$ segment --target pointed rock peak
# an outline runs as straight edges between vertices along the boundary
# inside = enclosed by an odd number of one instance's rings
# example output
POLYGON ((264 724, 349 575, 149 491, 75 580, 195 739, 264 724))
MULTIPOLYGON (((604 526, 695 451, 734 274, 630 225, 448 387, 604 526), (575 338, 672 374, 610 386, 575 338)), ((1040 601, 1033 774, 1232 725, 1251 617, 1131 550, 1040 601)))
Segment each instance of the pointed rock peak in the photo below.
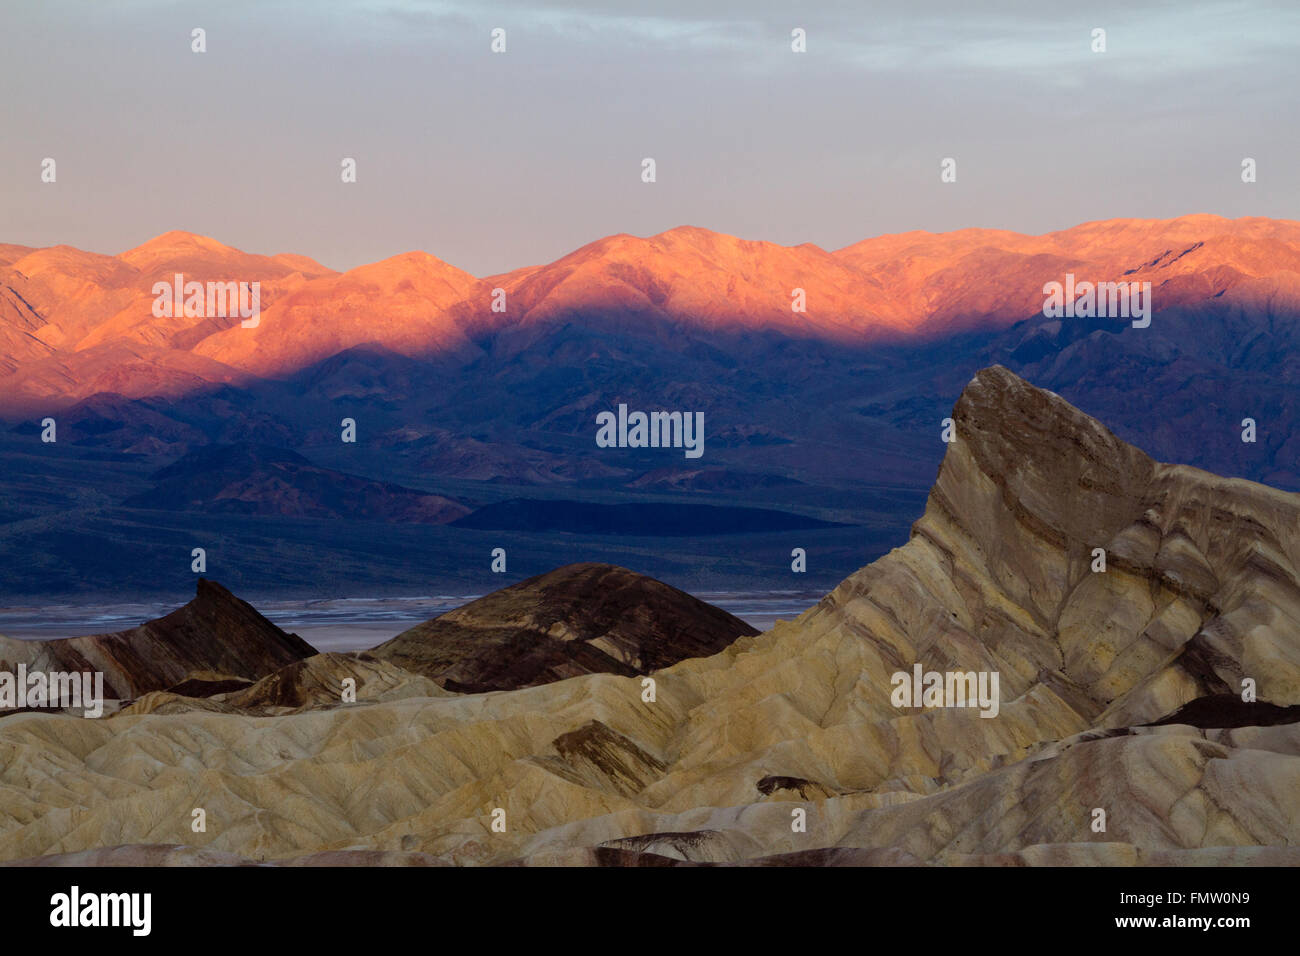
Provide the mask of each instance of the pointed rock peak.
POLYGON ((1024 461, 1050 460, 1080 454, 1096 458, 1099 465, 1149 472, 1153 462, 1144 453, 1122 441, 1101 423, 1076 408, 1056 393, 1035 387, 1000 364, 978 371, 963 391, 954 409, 958 440, 972 443, 990 464, 1014 471, 1024 461))
POLYGON ((43 662, 53 670, 80 670, 89 659, 104 674, 105 692, 111 698, 125 698, 178 685, 195 673, 213 673, 254 681, 290 663, 314 655, 316 650, 296 635, 286 633, 215 581, 199 578, 194 599, 165 616, 124 631, 46 641, 10 641, 2 652, 16 661, 43 662))
POLYGON ((1055 393, 1035 386, 1000 364, 995 364, 978 371, 964 388, 958 400, 956 411, 962 412, 969 422, 982 428, 986 426, 1003 426, 1008 416, 1019 415, 1044 420, 1094 421, 1055 393))
POLYGON ((152 631, 154 636, 197 656, 215 654, 219 656, 235 652, 235 659, 226 661, 226 669, 221 672, 245 677, 262 676, 268 659, 281 663, 312 655, 316 651, 295 635, 284 632, 263 616, 251 605, 236 596, 216 581, 199 578, 194 599, 166 616, 140 626, 152 631))
POLYGON ((230 623, 239 620, 279 642, 288 635, 265 618, 251 605, 239 598, 218 582, 203 577, 197 580, 195 599, 155 623, 161 625, 179 623, 179 619, 190 619, 200 616, 206 619, 216 618, 230 623))
POLYGON ((1117 438, 1111 431, 1052 392, 1037 388, 1002 366, 981 369, 964 389, 953 410, 955 440, 949 445, 932 496, 948 512, 967 516, 983 512, 976 489, 997 486, 1004 500, 1021 521, 1082 542, 1108 536, 1129 521, 1152 478, 1156 463, 1141 451, 1117 438))
POLYGON ((216 581, 203 578, 199 578, 196 587, 196 600, 204 602, 233 602, 239 600, 227 589, 216 581))

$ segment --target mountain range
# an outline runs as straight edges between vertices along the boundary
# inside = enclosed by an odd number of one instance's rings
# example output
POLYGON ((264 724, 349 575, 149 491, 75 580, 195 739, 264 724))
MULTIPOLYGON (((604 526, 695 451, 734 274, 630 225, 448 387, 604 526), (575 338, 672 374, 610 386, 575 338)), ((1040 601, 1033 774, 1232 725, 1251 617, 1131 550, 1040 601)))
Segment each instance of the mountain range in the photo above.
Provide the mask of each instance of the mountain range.
MULTIPOLYGON (((500 545, 516 556, 504 584, 577 560, 639 565, 682 587, 788 584, 792 548, 809 550, 811 583, 827 587, 882 552, 917 518, 944 451, 943 418, 978 368, 999 363, 1069 400, 1158 457, 1290 489, 1300 488, 1300 322, 1300 222, 1193 215, 1170 220, 1105 220, 1035 237, 990 228, 880 236, 831 252, 810 244, 787 247, 684 226, 646 239, 622 234, 595 241, 551 263, 478 278, 422 251, 338 273, 299 254, 251 255, 189 233, 169 232, 121 255, 0 244, 0 557, 35 573, 0 585, 9 594, 190 589, 188 563, 164 557, 167 547, 185 554, 208 538, 214 507, 225 518, 254 496, 257 523, 223 522, 223 579, 236 588, 307 592, 336 584, 408 592, 433 580, 483 586, 481 554, 500 545), (603 534, 618 506, 686 503, 786 513, 741 549, 707 523, 670 559, 646 534, 603 534), (618 407, 703 413, 704 457, 691 461, 674 449, 598 447, 595 416, 618 407), (1081 281, 1151 283, 1152 323, 1139 329, 1124 317, 1047 318, 1043 286, 1070 275, 1081 281), (197 282, 260 282, 262 311, 255 328, 230 317, 152 315, 153 285, 180 274, 197 282), (245 463, 201 503, 167 488, 164 469, 193 467, 196 452, 245 463), (417 511, 439 529, 418 537, 396 526, 417 511), (46 417, 57 422, 57 443, 41 442, 46 417), (378 520, 397 530, 380 537, 363 530, 378 520), (354 423, 356 443, 341 441, 347 419, 354 423), (84 554, 94 539, 103 562, 84 554)), ((743 515, 727 513, 722 529, 749 528, 743 515)))

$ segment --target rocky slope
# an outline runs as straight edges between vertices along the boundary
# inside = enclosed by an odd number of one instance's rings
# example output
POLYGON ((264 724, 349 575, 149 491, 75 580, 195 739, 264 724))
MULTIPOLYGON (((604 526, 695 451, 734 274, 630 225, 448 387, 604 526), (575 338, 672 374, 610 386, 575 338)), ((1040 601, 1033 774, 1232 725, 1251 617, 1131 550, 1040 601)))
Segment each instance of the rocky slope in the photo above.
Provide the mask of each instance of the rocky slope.
POLYGON ((207 446, 190 453, 152 475, 156 487, 124 502, 129 507, 228 513, 336 518, 374 519, 433 524, 449 522, 468 515, 472 509, 449 498, 320 467, 293 451, 244 441, 234 445, 207 446))
POLYGON ((259 282, 263 309, 291 290, 335 273, 306 257, 294 255, 264 256, 245 253, 203 236, 173 230, 117 256, 94 254, 63 245, 32 251, 0 266, 0 343, 13 349, 0 358, 0 372, 9 372, 5 379, 6 406, 22 406, 26 397, 58 395, 80 398, 107 391, 131 397, 186 394, 197 388, 239 379, 230 368, 190 353, 198 342, 226 327, 240 325, 241 317, 189 316, 181 308, 175 316, 154 317, 154 282, 172 282, 178 272, 191 282, 259 282))
POLYGON ((616 566, 590 563, 570 565, 502 589, 410 629, 372 650, 371 655, 428 677, 447 689, 468 692, 518 689, 594 672, 630 676, 647 673, 692 657, 705 657, 724 649, 737 638, 758 633, 752 627, 724 611, 653 579, 616 566))
POLYGON ((267 309, 263 323, 249 330, 236 325, 215 333, 194 347, 195 353, 262 376, 280 376, 362 344, 377 344, 400 354, 477 353, 467 342, 462 315, 491 314, 489 293, 476 278, 425 253, 412 252, 302 285, 267 309), (476 308, 470 301, 476 294, 479 300, 476 308))
POLYGON ((15 859, 117 846, 120 859, 192 862, 225 857, 336 860, 340 852, 374 851, 368 862, 635 864, 641 862, 1040 864, 1295 863, 1300 837, 1300 726, 1283 710, 1300 702, 1300 496, 1152 460, 1061 399, 993 367, 972 379, 953 412, 957 427, 924 513, 906 544, 851 576, 799 619, 655 672, 653 700, 639 677, 593 674, 508 692, 391 697, 391 678, 361 685, 357 704, 259 718, 228 712, 136 710, 98 721, 26 713, 0 722, 0 858, 15 859), (997 672, 1001 685, 996 717, 968 708, 894 706, 892 674, 924 670, 997 672), (1258 685, 1258 720, 1236 703, 1247 677, 1258 685), (190 832, 191 808, 207 810, 207 832, 190 832), (1094 570, 1096 548, 1106 554, 1106 570, 1094 570))
POLYGON ((288 664, 315 655, 315 650, 298 636, 284 632, 217 583, 200 578, 195 599, 166 616, 125 631, 99 635, 45 641, 0 639, 0 672, 13 672, 20 662, 30 671, 103 672, 105 698, 120 700, 178 685, 197 674, 207 681, 258 680, 288 664))

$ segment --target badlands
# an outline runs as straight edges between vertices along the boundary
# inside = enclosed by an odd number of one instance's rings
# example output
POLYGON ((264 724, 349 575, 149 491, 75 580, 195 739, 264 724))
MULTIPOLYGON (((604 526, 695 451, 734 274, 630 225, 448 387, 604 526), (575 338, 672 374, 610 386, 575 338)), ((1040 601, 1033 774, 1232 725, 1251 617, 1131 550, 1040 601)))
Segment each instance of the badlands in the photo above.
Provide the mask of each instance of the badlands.
MULTIPOLYGON (((104 638, 81 639, 80 657, 111 670, 121 705, 100 720, 49 712, 12 713, 0 719, 0 860, 50 863, 588 865, 757 864, 1300 864, 1300 496, 1151 459, 1063 400, 996 366, 977 373, 952 411, 957 433, 908 542, 847 578, 814 608, 761 634, 667 586, 609 566, 578 565, 511 588, 403 634, 372 652, 314 655, 289 634, 263 628, 210 584, 205 598, 240 622, 196 614, 132 638, 143 657, 126 667, 104 638), (891 674, 924 670, 999 674, 1000 708, 991 720, 974 708, 894 707, 891 674), (622 596, 599 609, 602 577, 622 596)), ((73 660, 72 652, 4 643, 0 658, 73 660)))

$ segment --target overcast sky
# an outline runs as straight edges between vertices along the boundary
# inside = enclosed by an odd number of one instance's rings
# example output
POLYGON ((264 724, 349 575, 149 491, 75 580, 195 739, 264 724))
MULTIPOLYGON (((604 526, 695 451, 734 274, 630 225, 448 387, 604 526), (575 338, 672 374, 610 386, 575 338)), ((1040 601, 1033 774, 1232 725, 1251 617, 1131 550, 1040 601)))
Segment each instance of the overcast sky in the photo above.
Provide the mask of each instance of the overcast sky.
POLYGON ((807 241, 832 249, 881 233, 983 226, 1037 233, 1115 216, 1168 217, 1194 212, 1300 218, 1300 2, 1055 3, 673 0, 619 4, 579 0, 504 3, 493 0, 271 0, 186 3, 148 0, 0 2, 0 241, 120 252, 170 228, 199 232, 255 253, 300 252, 340 269, 420 248, 480 276, 554 259, 595 238, 622 231, 646 236, 684 223, 789 245, 807 241), (1241 183, 1242 158, 1258 160, 1258 183, 1241 183), (942 158, 957 159, 957 183, 940 183, 942 158), (357 159, 358 182, 340 182, 342 158, 357 159), (807 53, 791 52, 791 29, 807 30, 807 53), (57 183, 40 182, 43 158, 57 161, 57 183), (194 27, 206 29, 207 53, 190 52, 194 27), (506 29, 507 53, 489 50, 494 27, 506 29), (644 157, 657 160, 657 183, 640 181, 644 157), (1091 52, 1093 28, 1106 29, 1106 53, 1091 52))

